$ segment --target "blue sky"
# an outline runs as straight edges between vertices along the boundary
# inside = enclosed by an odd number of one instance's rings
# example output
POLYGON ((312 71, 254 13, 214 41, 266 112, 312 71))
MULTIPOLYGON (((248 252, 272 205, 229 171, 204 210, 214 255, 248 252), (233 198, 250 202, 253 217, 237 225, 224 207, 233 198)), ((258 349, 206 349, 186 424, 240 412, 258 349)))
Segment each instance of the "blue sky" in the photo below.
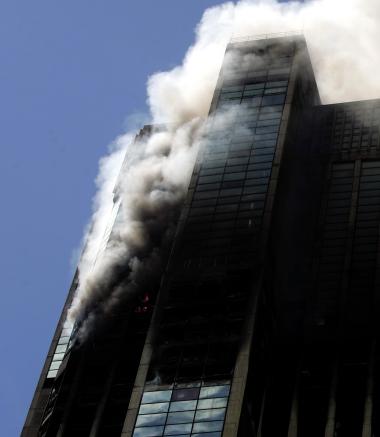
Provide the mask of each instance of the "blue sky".
POLYGON ((52 335, 72 278, 73 268, 70 263, 73 251, 79 245, 84 227, 91 215, 91 199, 95 190, 94 182, 99 158, 106 153, 108 144, 125 130, 127 116, 146 112, 146 78, 153 72, 170 68, 179 63, 194 37, 194 28, 204 9, 222 1, 136 0, 65 0, 39 0, 33 1, 3 0, 0 5, 0 144, 1 148, 0 173, 1 224, 0 228, 1 254, 0 264, 2 303, 0 310, 1 355, 0 368, 0 404, 2 436, 11 437, 19 435, 52 335))

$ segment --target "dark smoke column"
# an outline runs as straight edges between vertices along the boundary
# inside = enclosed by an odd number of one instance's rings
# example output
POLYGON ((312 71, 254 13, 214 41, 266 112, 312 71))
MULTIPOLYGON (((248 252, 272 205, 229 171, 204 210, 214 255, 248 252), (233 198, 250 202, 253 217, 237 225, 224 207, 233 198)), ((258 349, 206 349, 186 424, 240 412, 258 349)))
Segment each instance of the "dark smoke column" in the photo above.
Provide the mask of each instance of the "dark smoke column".
MULTIPOLYGON (((240 436, 329 437, 372 436, 378 427, 377 343, 380 246, 380 100, 321 106, 305 40, 300 34, 281 37, 233 41, 228 47, 211 106, 207 127, 179 220, 165 272, 112 310, 86 342, 67 351, 55 376, 46 377, 52 359, 49 354, 22 436, 146 437, 171 436, 224 437, 240 436)), ((61 324, 50 350, 56 350, 61 324)))

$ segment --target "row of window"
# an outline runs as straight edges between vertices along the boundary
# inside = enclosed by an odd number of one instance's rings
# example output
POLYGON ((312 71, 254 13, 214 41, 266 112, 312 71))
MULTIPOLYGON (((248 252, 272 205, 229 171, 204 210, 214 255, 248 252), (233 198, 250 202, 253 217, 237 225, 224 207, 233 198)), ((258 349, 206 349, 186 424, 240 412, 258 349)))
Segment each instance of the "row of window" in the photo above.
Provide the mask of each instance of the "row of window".
POLYGON ((281 113, 283 109, 282 105, 278 104, 261 107, 254 107, 247 105, 240 104, 226 110, 222 109, 215 111, 208 121, 207 127, 208 135, 210 136, 219 134, 217 133, 228 129, 241 128, 244 126, 243 122, 250 121, 263 120, 272 118, 276 118, 276 114, 281 113))
POLYGON ((341 273, 345 255, 348 220, 351 206, 352 186, 354 167, 354 163, 338 163, 333 165, 331 172, 329 191, 327 195, 327 208, 325 214, 322 238, 322 246, 319 259, 318 282, 318 289, 317 287, 318 299, 316 305, 318 313, 318 318, 323 319, 336 311, 338 292, 340 287, 341 273))
POLYGON ((270 169, 259 169, 261 170, 247 171, 241 171, 230 173, 221 173, 212 175, 208 175, 202 176, 202 172, 199 178, 197 188, 205 184, 218 183, 244 180, 244 181, 261 179, 264 178, 268 178, 270 175, 270 169))
POLYGON ((365 199, 380 199, 380 161, 362 162, 360 179, 358 204, 356 218, 356 226, 352 253, 350 287, 349 297, 352 305, 357 305, 357 301, 370 303, 371 296, 373 289, 376 271, 376 263, 378 256, 378 245, 380 218, 380 202, 367 204, 365 199))
POLYGON ((253 142, 251 138, 247 141, 243 141, 233 142, 229 144, 224 149, 224 145, 220 145, 220 147, 211 148, 211 147, 204 151, 201 158, 205 161, 210 161, 223 159, 226 160, 229 158, 235 158, 243 156, 266 153, 265 150, 274 148, 276 144, 276 138, 275 135, 273 139, 263 140, 253 142))
POLYGON ((251 82, 258 81, 266 81, 285 80, 289 75, 290 71, 290 67, 263 69, 261 70, 253 68, 254 66, 251 64, 244 69, 244 65, 240 65, 236 68, 225 72, 224 79, 225 84, 232 83, 228 81, 236 82, 237 81, 251 82))
POLYGON ((195 384, 199 386, 172 390, 146 391, 143 395, 133 435, 135 437, 154 437, 164 435, 190 435, 194 436, 199 435, 210 437, 216 435, 220 436, 223 428, 224 420, 229 394, 230 388, 229 384, 206 386, 199 384, 195 384))
POLYGON ((223 174, 225 175, 231 173, 251 171, 262 170, 269 170, 272 166, 272 161, 257 163, 253 163, 241 165, 232 165, 226 166, 222 165, 219 167, 201 167, 200 172, 200 176, 206 175, 223 174))
POLYGON ((240 150, 227 153, 225 152, 215 153, 211 153, 207 155, 204 155, 203 168, 214 168, 222 166, 224 164, 228 166, 233 166, 243 164, 250 162, 255 162, 255 158, 260 161, 260 156, 264 155, 273 154, 275 149, 275 145, 269 146, 264 147, 259 149, 245 147, 245 143, 240 149, 240 150))
POLYGON ((288 81, 286 80, 279 81, 260 82, 252 83, 248 83, 244 85, 229 87, 224 87, 221 89, 220 98, 221 100, 232 99, 239 99, 243 97, 256 95, 281 93, 286 92, 288 81))
POLYGON ((329 126, 333 133, 332 143, 335 149, 365 148, 378 147, 379 143, 379 126, 380 108, 372 107, 365 109, 361 107, 355 107, 357 108, 347 109, 347 108, 343 111, 337 111, 335 114, 334 126, 329 126))
POLYGON ((285 102, 286 94, 273 94, 275 95, 258 96, 254 96, 242 98, 241 100, 237 99, 233 100, 220 100, 218 106, 220 108, 225 108, 231 105, 235 105, 240 103, 245 104, 251 107, 263 107, 267 106, 280 105, 285 102))
POLYGON ((63 360, 65 354, 68 348, 73 328, 71 323, 65 321, 64 325, 57 345, 47 374, 47 378, 55 378, 58 372, 60 366, 63 360))

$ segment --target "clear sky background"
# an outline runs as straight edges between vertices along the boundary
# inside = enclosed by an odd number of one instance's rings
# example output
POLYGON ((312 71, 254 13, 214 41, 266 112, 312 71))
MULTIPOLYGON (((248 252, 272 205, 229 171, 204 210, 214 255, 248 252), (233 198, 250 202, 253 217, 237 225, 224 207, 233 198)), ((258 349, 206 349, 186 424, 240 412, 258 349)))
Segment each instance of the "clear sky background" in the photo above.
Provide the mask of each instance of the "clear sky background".
POLYGON ((61 310, 75 269, 70 263, 74 249, 79 246, 84 227, 91 215, 91 199, 95 191, 94 181, 99 158, 106 153, 108 144, 118 135, 125 131, 127 116, 146 112, 146 78, 155 71, 169 69, 179 63, 194 38, 194 28, 206 7, 224 2, 207 0, 1 0, 0 5, 0 194, 0 265, 1 283, 0 328, 1 341, 0 378, 0 427, 2 437, 14 437, 19 435, 61 310))

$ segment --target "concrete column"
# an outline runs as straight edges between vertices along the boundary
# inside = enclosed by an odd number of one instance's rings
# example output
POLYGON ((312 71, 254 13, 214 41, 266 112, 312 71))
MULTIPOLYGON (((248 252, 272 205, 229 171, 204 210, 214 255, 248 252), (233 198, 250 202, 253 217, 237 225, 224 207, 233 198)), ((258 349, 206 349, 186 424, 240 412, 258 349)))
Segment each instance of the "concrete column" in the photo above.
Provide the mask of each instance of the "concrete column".
POLYGON ((373 341, 370 358, 368 366, 368 372, 366 394, 364 408, 363 422, 362 437, 372 437, 372 426, 373 404, 373 397, 374 375, 374 365, 375 359, 376 341, 373 341))
POLYGON ((110 371, 109 375, 107 379, 103 395, 98 405, 93 423, 90 432, 89 437, 97 437, 99 430, 104 411, 110 392, 116 367, 116 363, 110 371))
POLYGON ((291 408, 289 424, 288 431, 288 437, 297 437, 298 433, 298 394, 299 382, 300 366, 298 366, 297 371, 294 388, 294 390, 291 408))
POLYGON ((330 388, 329 402, 327 416, 325 431, 325 437, 334 437, 335 431, 336 407, 336 397, 338 378, 338 359, 336 359, 334 363, 333 372, 330 388))
POLYGON ((250 360, 251 348, 252 340, 253 336, 260 290, 262 286, 262 282, 260 279, 253 290, 254 296, 251 301, 249 315, 248 313, 246 325, 244 330, 245 334, 243 338, 237 358, 231 387, 231 391, 226 415, 223 433, 223 437, 235 437, 237 436, 245 389, 248 373, 248 368, 250 360))
POLYGON ((260 415, 259 423, 257 433, 257 437, 262 437, 262 436, 263 418, 264 414, 266 399, 266 390, 265 390, 262 401, 260 415))

